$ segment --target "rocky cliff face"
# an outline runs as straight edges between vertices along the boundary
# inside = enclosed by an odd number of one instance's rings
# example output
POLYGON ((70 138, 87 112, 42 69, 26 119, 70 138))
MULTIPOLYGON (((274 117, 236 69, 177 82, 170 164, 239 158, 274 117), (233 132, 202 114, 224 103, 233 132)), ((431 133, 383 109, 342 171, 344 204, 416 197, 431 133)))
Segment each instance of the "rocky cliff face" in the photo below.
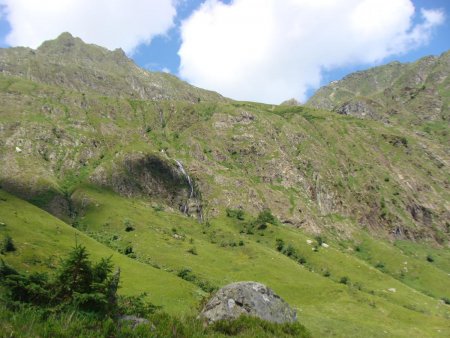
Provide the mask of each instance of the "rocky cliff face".
MULTIPOLYGON (((123 195, 148 199, 196 217, 213 218, 224 214, 226 208, 241 209, 249 216, 269 207, 281 222, 313 233, 332 232, 338 236, 349 237, 356 226, 393 238, 429 238, 442 243, 449 235, 450 186, 448 145, 449 125, 430 115, 428 120, 409 129, 384 114, 376 93, 370 98, 359 98, 339 106, 338 114, 295 105, 276 106, 228 101, 205 91, 205 100, 155 100, 145 94, 141 100, 125 76, 142 73, 142 78, 152 78, 153 74, 140 70, 119 51, 111 52, 85 43, 64 34, 56 41, 44 43, 37 51, 14 48, 0 51, 0 101, 0 183, 2 187, 23 197, 61 217, 76 217, 76 207, 70 198, 86 185, 94 185, 123 195), (103 79, 94 80, 95 74, 103 74, 103 79), (124 88, 121 95, 115 96, 119 88, 124 88), (196 191, 192 195, 192 181, 196 191), (124 78, 112 75, 124 74, 124 78)), ((387 83, 397 83, 402 76, 407 83, 417 81, 415 76, 400 75, 408 65, 394 64, 364 89, 368 94, 372 85, 384 92, 387 83)), ((445 57, 423 66, 421 78, 431 69, 441 82, 435 85, 443 100, 447 84, 443 66, 445 57)), ((368 76, 360 73, 348 78, 355 83, 368 76)), ((170 84, 160 87, 170 97, 170 84)), ((188 92, 180 91, 172 98, 181 98, 188 92)), ((345 91, 336 88, 336 96, 345 91)), ((336 102, 328 97, 327 105, 336 102)), ((448 109, 442 106, 439 115, 448 109)))

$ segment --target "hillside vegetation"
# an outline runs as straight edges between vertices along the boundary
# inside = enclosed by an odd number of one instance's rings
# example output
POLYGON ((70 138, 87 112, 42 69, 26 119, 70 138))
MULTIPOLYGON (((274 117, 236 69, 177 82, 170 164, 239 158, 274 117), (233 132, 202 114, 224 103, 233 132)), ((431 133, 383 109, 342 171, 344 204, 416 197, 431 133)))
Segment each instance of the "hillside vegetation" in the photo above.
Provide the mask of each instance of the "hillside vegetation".
MULTIPOLYGON (((266 284, 297 310, 300 322, 316 336, 405 337, 449 336, 450 332, 450 248, 450 216, 448 122, 446 110, 447 76, 438 87, 442 108, 436 115, 418 117, 405 102, 388 124, 381 109, 373 119, 295 105, 269 105, 225 99, 218 94, 194 88, 169 75, 150 73, 139 69, 119 51, 111 52, 64 34, 56 40, 45 43, 35 51, 23 48, 0 50, 0 236, 13 239, 16 251, 4 250, 1 259, 22 271, 51 271, 76 242, 85 246, 96 260, 112 255, 112 262, 123 271, 119 294, 136 295, 147 292, 147 299, 178 319, 196 315, 203 298, 227 283, 252 280, 266 284)), ((376 92, 369 87, 363 94, 372 100, 390 85, 395 93, 410 66, 391 65, 382 72, 387 79, 376 92)), ((327 98, 322 108, 338 110, 340 102, 327 98)), ((439 69, 440 74, 448 74, 449 67, 438 58, 439 69)), ((333 89, 336 93, 347 89, 347 85, 333 89)), ((317 95, 308 105, 319 101, 317 95)))

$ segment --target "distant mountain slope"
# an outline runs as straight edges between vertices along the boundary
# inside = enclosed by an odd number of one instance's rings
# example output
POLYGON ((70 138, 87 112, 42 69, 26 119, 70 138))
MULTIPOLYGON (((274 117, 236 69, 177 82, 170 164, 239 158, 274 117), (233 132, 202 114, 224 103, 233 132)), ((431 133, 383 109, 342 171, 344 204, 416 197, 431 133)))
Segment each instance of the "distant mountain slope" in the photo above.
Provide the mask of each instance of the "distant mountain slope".
POLYGON ((396 238, 432 238, 441 243, 449 236, 450 182, 448 147, 434 141, 432 137, 370 121, 302 107, 274 106, 252 103, 187 102, 134 100, 100 96, 94 92, 86 94, 10 77, 0 77, 0 98, 3 104, 0 116, 0 183, 4 188, 69 221, 82 212, 83 202, 73 198, 72 194, 81 185, 87 183, 111 189, 123 196, 141 196, 198 217, 213 218, 224 213, 225 208, 240 208, 254 215, 268 206, 286 224, 315 232, 337 229, 342 236, 350 236, 353 224, 396 238), (181 161, 194 184, 193 191, 176 161, 181 161))
POLYGON ((339 81, 335 81, 319 90, 307 101, 306 106, 334 111, 341 114, 403 124, 423 124, 429 122, 450 124, 450 50, 438 57, 431 56, 423 58, 414 63, 404 64, 396 62, 351 74, 339 81))
POLYGON ((140 68, 119 49, 111 51, 99 46, 84 43, 80 38, 74 38, 70 33, 63 33, 57 39, 45 42, 36 50, 21 47, 15 48, 0 49, 0 72, 5 75, 16 76, 42 83, 55 85, 80 92, 93 91, 108 96, 155 100, 180 100, 192 102, 205 101, 221 101, 226 100, 221 95, 189 85, 172 75, 160 72, 150 72, 140 68))

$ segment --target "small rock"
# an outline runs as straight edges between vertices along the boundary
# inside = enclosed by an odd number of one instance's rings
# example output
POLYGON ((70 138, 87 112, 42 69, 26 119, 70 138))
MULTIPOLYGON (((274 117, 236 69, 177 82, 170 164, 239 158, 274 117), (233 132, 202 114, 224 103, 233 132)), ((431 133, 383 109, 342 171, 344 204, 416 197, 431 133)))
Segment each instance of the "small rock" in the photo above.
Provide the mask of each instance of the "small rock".
POLYGON ((270 289, 264 285, 256 282, 237 282, 224 287, 217 292, 206 305, 200 314, 200 318, 205 319, 207 323, 212 323, 219 320, 231 320, 236 319, 242 315, 258 317, 264 320, 277 323, 294 322, 297 320, 296 311, 291 308, 288 304, 270 289))
POLYGON ((330 246, 328 244, 324 243, 322 243, 321 246, 325 248, 328 248, 330 246))
MULTIPOLYGON (((148 324, 149 322, 147 319, 138 317, 136 316, 129 315, 125 315, 121 317, 120 317, 119 321, 122 322, 129 323, 132 327, 133 329, 140 325, 144 324, 148 324)), ((152 326, 153 328, 153 325, 152 326)))
POLYGON ((396 288, 389 288, 388 291, 394 293, 396 292, 396 288))
POLYGON ((15 149, 15 150, 17 153, 21 153, 22 151, 22 149, 21 148, 16 146, 15 149))
POLYGON ((307 241, 306 239, 307 244, 310 245, 314 242, 313 241, 308 239, 307 241))

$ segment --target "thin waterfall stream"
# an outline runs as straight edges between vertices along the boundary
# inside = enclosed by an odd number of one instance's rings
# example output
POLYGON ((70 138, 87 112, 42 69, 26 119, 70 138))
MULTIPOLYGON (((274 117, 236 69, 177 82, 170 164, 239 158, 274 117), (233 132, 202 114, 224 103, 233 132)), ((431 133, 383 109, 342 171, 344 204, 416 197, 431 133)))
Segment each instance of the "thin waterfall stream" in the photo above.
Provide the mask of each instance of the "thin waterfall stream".
POLYGON ((192 198, 194 194, 194 189, 191 178, 190 177, 185 170, 181 162, 180 161, 175 159, 176 164, 177 162, 178 167, 181 172, 185 177, 189 185, 190 189, 190 193, 189 198, 192 198))

